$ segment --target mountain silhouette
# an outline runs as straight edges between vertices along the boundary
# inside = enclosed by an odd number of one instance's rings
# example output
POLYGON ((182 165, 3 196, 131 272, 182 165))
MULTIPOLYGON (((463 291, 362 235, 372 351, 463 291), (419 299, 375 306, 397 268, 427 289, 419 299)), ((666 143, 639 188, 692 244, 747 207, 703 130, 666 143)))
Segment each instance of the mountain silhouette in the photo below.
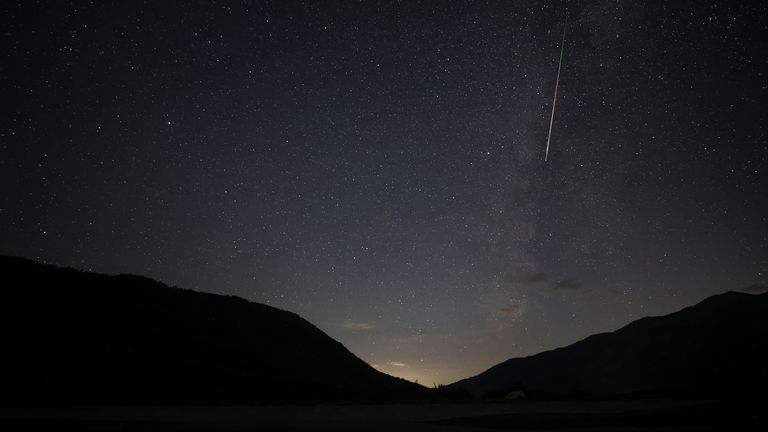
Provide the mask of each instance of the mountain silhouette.
POLYGON ((642 318, 614 332, 593 335, 571 345, 524 358, 513 358, 497 365, 476 376, 462 380, 448 386, 448 390, 468 392, 477 397, 502 397, 513 390, 524 390, 529 396, 548 397, 597 397, 650 396, 745 397, 763 395, 768 383, 768 293, 758 295, 730 292, 705 299, 696 305, 665 316, 642 318))
POLYGON ((379 372, 352 354, 342 345, 296 314, 231 296, 217 295, 170 287, 148 278, 130 275, 111 276, 40 264, 23 258, 0 257, 3 284, 0 311, 2 328, 3 364, 0 403, 193 403, 355 401, 400 401, 423 398, 428 391, 424 387, 379 372))

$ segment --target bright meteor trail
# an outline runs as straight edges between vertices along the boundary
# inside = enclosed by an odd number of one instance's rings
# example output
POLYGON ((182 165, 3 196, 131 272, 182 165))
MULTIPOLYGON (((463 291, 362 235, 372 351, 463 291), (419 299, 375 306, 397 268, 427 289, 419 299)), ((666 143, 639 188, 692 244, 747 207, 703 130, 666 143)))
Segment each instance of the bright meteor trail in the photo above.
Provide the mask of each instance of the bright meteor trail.
POLYGON ((557 74, 555 90, 553 100, 551 115, 549 129, 545 154, 545 162, 547 161, 553 124, 557 95, 558 88, 564 48, 565 34, 567 23, 567 16, 566 16, 564 25, 562 38, 560 55, 557 74))

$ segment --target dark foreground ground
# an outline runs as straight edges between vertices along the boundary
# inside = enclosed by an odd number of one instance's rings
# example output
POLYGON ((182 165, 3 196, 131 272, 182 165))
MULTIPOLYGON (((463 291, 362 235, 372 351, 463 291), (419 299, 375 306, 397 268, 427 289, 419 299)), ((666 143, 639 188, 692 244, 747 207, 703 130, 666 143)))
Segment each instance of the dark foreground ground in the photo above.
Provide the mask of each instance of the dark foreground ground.
POLYGON ((488 404, 361 405, 299 406, 160 407, 156 406, 104 407, 0 407, 0 430, 9 431, 174 431, 428 431, 480 431, 484 430, 547 431, 623 431, 768 430, 768 401, 636 400, 632 401, 586 402, 531 402, 488 404))

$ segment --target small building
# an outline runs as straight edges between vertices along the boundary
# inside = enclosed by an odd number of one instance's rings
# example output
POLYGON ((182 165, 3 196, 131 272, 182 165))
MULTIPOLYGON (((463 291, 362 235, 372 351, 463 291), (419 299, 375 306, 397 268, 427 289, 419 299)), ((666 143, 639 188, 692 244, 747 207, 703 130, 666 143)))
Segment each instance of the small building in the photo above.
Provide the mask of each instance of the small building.
POLYGON ((521 400, 525 399, 525 392, 522 390, 512 390, 506 395, 505 400, 508 400, 512 401, 517 400, 521 400))

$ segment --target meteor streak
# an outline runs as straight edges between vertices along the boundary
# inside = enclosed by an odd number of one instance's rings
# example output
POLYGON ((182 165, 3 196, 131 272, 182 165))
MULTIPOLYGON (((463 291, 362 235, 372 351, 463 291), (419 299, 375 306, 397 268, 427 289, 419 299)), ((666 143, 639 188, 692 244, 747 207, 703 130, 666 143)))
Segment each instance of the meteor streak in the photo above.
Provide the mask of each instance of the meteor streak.
POLYGON ((555 90, 553 100, 549 129, 545 154, 545 162, 547 161, 550 144, 552 130, 555 111, 556 102, 561 68, 564 48, 565 34, 567 23, 567 14, 566 16, 563 31, 560 55, 557 74, 555 90))

